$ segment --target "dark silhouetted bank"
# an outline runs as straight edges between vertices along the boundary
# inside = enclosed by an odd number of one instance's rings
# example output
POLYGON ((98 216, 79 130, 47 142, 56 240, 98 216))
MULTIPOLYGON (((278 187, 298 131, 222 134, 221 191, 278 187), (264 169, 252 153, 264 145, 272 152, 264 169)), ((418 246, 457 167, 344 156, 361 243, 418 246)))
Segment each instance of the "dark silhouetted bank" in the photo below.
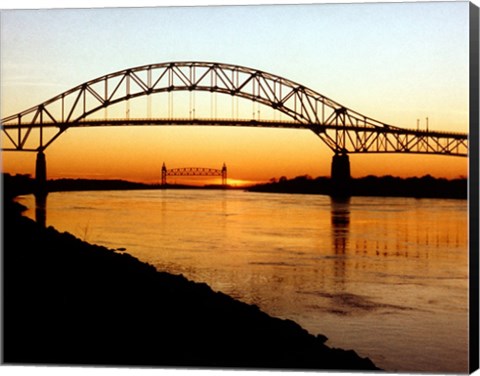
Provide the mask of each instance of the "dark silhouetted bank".
MULTIPOLYGON (((422 177, 402 178, 390 176, 377 177, 373 176, 351 179, 348 187, 351 196, 372 196, 430 198, 444 198, 467 199, 467 188, 468 182, 466 178, 462 178, 450 180, 442 178, 437 178, 427 175, 422 177)), ((270 183, 260 184, 248 188, 248 190, 253 192, 284 193, 321 194, 330 195, 335 193, 331 183, 331 178, 323 177, 311 178, 308 174, 291 179, 284 177, 278 179, 271 179, 270 183)))
POLYGON ((4 316, 3 359, 6 364, 45 364, 151 366, 296 369, 376 370, 375 365, 367 358, 361 358, 353 351, 348 351, 326 347, 324 335, 313 336, 292 321, 274 318, 262 312, 255 306, 239 302, 222 293, 214 292, 206 284, 190 282, 184 277, 161 272, 129 255, 86 243, 67 233, 60 233, 52 228, 43 228, 21 214, 22 206, 4 197, 4 316))

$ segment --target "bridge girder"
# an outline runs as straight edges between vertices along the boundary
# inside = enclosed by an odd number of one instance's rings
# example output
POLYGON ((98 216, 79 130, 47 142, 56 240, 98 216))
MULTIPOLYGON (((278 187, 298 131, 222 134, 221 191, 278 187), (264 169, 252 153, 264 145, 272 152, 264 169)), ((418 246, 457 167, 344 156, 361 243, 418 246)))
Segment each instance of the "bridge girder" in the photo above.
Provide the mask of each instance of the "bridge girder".
MULTIPOLYGON (((206 62, 173 62, 136 67, 108 74, 77 86, 46 101, 39 105, 2 119, 2 131, 11 147, 2 146, 3 151, 43 151, 68 128, 95 125, 88 118, 99 111, 115 104, 135 98, 160 93, 178 91, 200 91, 225 94, 242 98, 271 107, 291 118, 291 122, 250 122, 234 119, 224 122, 208 119, 216 125, 228 125, 303 128, 313 130, 334 153, 418 153, 463 156, 468 155, 468 138, 466 134, 442 132, 412 131, 389 125, 356 112, 304 86, 279 76, 253 69, 235 65, 206 62), (32 130, 38 131, 38 146, 27 148, 27 140, 32 136, 32 130), (54 133, 47 136, 45 128, 55 129, 54 133)), ((199 119, 170 119, 166 118, 158 120, 157 125, 184 125, 188 124, 206 125, 206 121, 199 119)), ((101 125, 119 125, 107 119, 101 125)), ((123 124, 136 125, 134 120, 126 119, 123 124)))

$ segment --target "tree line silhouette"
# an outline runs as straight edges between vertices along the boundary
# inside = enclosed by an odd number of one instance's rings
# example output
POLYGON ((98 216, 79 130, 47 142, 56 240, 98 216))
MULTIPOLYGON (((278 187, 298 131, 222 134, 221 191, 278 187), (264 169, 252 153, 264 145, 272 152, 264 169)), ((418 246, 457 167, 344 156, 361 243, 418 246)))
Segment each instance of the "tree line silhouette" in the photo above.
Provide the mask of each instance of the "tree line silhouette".
MULTIPOLYGON (((388 175, 380 177, 370 175, 362 178, 351 178, 349 186, 351 196, 381 196, 404 197, 429 198, 448 198, 467 199, 467 192, 468 182, 466 178, 461 178, 450 180, 443 178, 435 178, 429 175, 421 177, 400 178, 388 175)), ((253 186, 248 189, 249 191, 260 192, 319 194, 333 194, 333 189, 331 179, 327 177, 321 177, 313 178, 308 175, 302 175, 288 180, 284 175, 278 179, 273 178, 267 183, 253 186)))
MULTIPOLYGON (((427 198, 444 198, 467 199, 468 195, 468 179, 464 177, 450 180, 443 178, 437 178, 430 176, 402 178, 389 175, 380 177, 370 175, 362 178, 352 178, 349 185, 350 195, 355 196, 381 196, 427 198)), ((254 192, 287 193, 316 194, 323 194, 328 195, 334 193, 330 177, 319 177, 313 178, 307 174, 290 179, 284 176, 270 179, 268 183, 253 185, 245 189, 254 192)), ((47 180, 47 188, 48 192, 65 191, 114 190, 154 189, 164 188, 159 184, 149 184, 118 180, 70 179, 47 180)), ((34 193, 35 187, 35 181, 28 175, 12 175, 4 172, 3 176, 4 184, 4 195, 9 198, 18 195, 34 193)), ((207 185, 203 187, 183 185, 169 185, 168 188, 187 189, 194 188, 199 189, 204 188, 211 189, 220 187, 207 185)))

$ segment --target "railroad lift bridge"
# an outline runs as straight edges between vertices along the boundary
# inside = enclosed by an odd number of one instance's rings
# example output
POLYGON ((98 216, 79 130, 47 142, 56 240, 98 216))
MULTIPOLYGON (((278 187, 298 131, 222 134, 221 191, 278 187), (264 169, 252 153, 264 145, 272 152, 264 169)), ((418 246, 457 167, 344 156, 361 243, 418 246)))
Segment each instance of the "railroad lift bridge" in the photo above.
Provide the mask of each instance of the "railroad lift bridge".
MULTIPOLYGON (((35 179, 37 183, 37 192, 46 192, 46 165, 45 150, 68 129, 91 127, 128 126, 227 126, 308 129, 317 135, 332 152, 331 177, 337 193, 347 189, 350 178, 350 167, 349 154, 360 153, 402 153, 431 154, 466 157, 468 153, 468 137, 466 133, 401 128, 378 121, 342 105, 307 87, 282 77, 259 70, 236 65, 208 62, 193 62, 189 61, 145 65, 107 74, 81 84, 38 105, 1 119, 2 129, 2 151, 31 152, 36 153, 35 179), (262 119, 253 112, 251 118, 243 118, 234 113, 228 119, 215 116, 200 118, 195 110, 195 102, 192 98, 195 92, 203 92, 215 97, 220 95, 241 98, 258 106, 269 107, 286 120, 262 119), (182 117, 172 115, 173 102, 164 107, 160 115, 152 116, 149 109, 145 118, 134 118, 130 116, 129 104, 131 100, 145 96, 149 98, 157 94, 166 93, 172 98, 172 94, 181 91, 190 93, 189 111, 182 117), (108 107, 126 102, 125 117, 108 117, 108 107), (105 111, 105 117, 99 117, 105 111)), ((217 103, 212 99, 212 107, 217 103)))
POLYGON ((162 187, 167 187, 167 176, 200 176, 204 177, 215 176, 220 176, 222 180, 222 186, 227 188, 227 168, 225 162, 221 169, 208 168, 200 167, 195 167, 177 168, 167 169, 165 163, 163 163, 161 171, 161 183, 162 187))

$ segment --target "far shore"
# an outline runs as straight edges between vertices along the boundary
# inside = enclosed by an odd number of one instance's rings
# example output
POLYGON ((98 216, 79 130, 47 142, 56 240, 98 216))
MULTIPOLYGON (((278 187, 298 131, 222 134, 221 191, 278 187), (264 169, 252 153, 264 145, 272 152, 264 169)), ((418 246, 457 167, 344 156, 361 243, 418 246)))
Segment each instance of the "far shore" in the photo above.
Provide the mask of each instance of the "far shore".
MULTIPOLYGON (((253 192, 274 193, 335 195, 330 178, 326 177, 313 178, 307 175, 303 175, 290 179, 285 177, 273 178, 268 182, 254 185, 241 187, 226 185, 211 184, 207 185, 167 184, 148 184, 115 179, 109 180, 87 179, 56 179, 47 181, 46 192, 91 191, 114 190, 143 190, 176 189, 241 190, 253 192)), ((348 189, 350 196, 399 197, 468 199, 468 178, 451 179, 437 178, 427 175, 422 177, 401 178, 390 176, 377 177, 373 176, 351 179, 348 189)), ((21 194, 35 193, 35 181, 28 175, 12 175, 3 173, 3 180, 9 185, 15 185, 21 194)))
MULTIPOLYGON (((435 178, 429 175, 421 177, 402 178, 391 176, 368 176, 361 178, 352 178, 349 183, 347 188, 349 196, 392 197, 436 198, 467 199, 468 185, 468 180, 465 178, 461 178, 449 180, 441 178, 435 178)), ((324 177, 313 178, 307 175, 304 175, 289 179, 282 177, 278 179, 272 178, 270 182, 256 185, 247 189, 248 191, 270 193, 302 193, 331 195, 336 193, 330 178, 324 177)))

